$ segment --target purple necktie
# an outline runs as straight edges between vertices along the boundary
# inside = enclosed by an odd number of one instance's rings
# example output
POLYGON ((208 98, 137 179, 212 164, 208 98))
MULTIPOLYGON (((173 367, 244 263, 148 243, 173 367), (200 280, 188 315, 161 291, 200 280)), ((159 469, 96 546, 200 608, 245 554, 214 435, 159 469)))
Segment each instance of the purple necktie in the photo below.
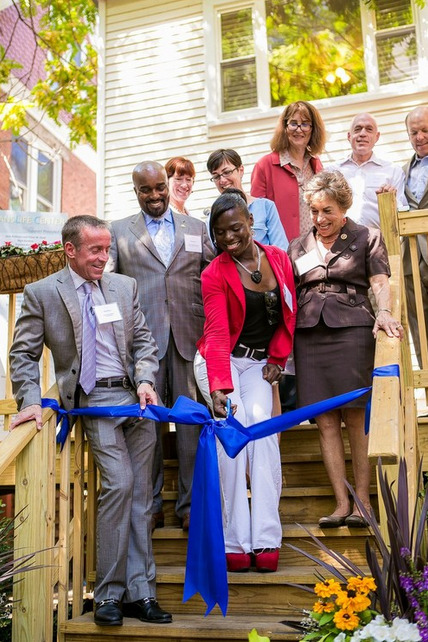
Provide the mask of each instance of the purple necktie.
POLYGON ((96 380, 96 327, 95 318, 93 310, 92 291, 92 284, 89 282, 85 282, 82 287, 84 288, 85 296, 82 309, 82 335, 81 358, 81 369, 79 382, 85 393, 89 395, 95 386, 96 380))

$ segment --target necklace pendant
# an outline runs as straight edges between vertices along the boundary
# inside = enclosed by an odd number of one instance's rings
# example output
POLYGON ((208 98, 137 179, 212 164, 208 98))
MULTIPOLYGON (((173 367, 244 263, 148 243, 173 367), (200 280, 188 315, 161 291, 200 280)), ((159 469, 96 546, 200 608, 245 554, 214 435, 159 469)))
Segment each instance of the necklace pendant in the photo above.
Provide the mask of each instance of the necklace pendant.
POLYGON ((258 270, 256 270, 251 273, 251 279, 254 283, 258 284, 261 282, 262 278, 262 273, 258 270))

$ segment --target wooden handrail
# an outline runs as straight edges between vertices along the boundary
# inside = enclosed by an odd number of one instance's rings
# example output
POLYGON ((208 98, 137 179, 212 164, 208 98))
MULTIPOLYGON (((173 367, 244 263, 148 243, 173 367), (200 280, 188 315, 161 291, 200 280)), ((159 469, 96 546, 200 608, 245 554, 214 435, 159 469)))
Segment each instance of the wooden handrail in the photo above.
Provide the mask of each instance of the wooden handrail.
MULTIPOLYGON (((96 488, 88 483, 89 505, 94 515, 88 515, 88 503, 85 499, 87 472, 84 468, 85 463, 85 444, 83 432, 79 420, 74 424, 75 464, 72 481, 74 485, 73 503, 70 490, 71 466, 71 437, 67 441, 61 453, 57 452, 56 439, 56 413, 51 409, 44 409, 42 414, 43 428, 38 431, 33 420, 16 427, 0 444, 0 475, 11 465, 15 465, 15 512, 23 523, 16 528, 14 546, 16 559, 26 553, 34 553, 37 569, 17 576, 14 585, 14 598, 16 606, 12 620, 12 642, 44 642, 52 638, 54 588, 58 595, 58 626, 68 619, 69 566, 71 561, 73 581, 73 615, 77 616, 82 611, 83 599, 83 586, 85 563, 87 568, 86 579, 93 572, 95 560, 94 523, 96 495, 96 488), (59 480, 55 477, 59 457, 59 480), (87 551, 86 560, 84 545, 85 540, 87 551), (55 543, 55 532, 59 537, 55 543)), ((17 411, 13 400, 0 401, 0 412, 8 416, 17 411)), ((59 400, 56 384, 44 395, 59 400)), ((97 478, 92 474, 89 481, 97 478)))
MULTIPOLYGON (((404 329, 404 338, 400 346, 400 357, 397 361, 400 365, 400 384, 399 389, 392 381, 387 394, 382 400, 382 395, 373 386, 373 396, 378 407, 373 421, 375 426, 379 423, 380 432, 384 431, 393 441, 393 449, 397 455, 406 459, 408 471, 409 507, 414 507, 418 492, 418 484, 417 473, 419 461, 418 435, 416 406, 414 392, 415 380, 412 368, 409 340, 409 329, 405 291, 405 282, 401 257, 400 235, 409 236, 411 243, 415 244, 415 234, 427 230, 427 216, 420 211, 397 212, 395 193, 378 194, 379 211, 381 227, 387 247, 392 270, 391 282, 393 293, 398 291, 398 300, 394 297, 392 302, 394 316, 400 319, 404 329), (385 418, 385 408, 390 404, 396 417, 394 426, 385 418)), ((418 280, 419 268, 412 257, 413 270, 418 280)), ((396 465, 389 475, 390 481, 394 478, 396 471, 396 465)), ((382 441, 381 449, 385 453, 385 438, 378 436, 382 441)), ((375 448, 373 447, 369 454, 374 458, 375 448)), ((426 353, 426 340, 421 342, 426 353)), ((427 355, 423 354, 423 362, 427 363, 427 355)), ((395 357, 398 349, 392 348, 395 357)), ((381 508, 381 526, 383 521, 381 508)), ((391 414, 389 408, 386 413, 391 414)))
MULTIPOLYGON (((23 423, 6 436, 0 444, 0 474, 2 474, 6 469, 17 457, 38 432, 34 420, 23 423)), ((0 403, 0 414, 14 414, 16 411, 16 403, 12 400, 5 400, 0 403)), ((43 410, 42 417, 43 424, 47 423, 54 413, 52 409, 47 408, 43 410)), ((50 397, 59 400, 57 386, 56 384, 47 392, 46 397, 50 397)))
MULTIPOLYGON (((400 380, 398 376, 391 377, 374 377, 373 382, 369 440, 369 459, 375 464, 380 457, 384 464, 396 464, 402 452, 401 436, 402 432, 402 417, 400 401, 401 396, 400 387, 400 380)), ((384 332, 379 331, 376 340, 375 367, 400 364, 401 358, 401 349, 400 340, 396 338, 389 338, 384 332)), ((395 318, 400 319, 401 302, 400 298, 401 260, 399 256, 389 257, 392 274, 390 280, 392 313, 395 318)))

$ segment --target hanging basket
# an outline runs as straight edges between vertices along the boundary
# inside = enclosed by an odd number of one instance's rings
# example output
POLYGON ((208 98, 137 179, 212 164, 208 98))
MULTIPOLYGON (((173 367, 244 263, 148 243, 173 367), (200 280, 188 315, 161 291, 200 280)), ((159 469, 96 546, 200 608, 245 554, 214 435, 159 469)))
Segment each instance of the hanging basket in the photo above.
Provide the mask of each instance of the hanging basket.
POLYGON ((34 282, 56 272, 65 267, 66 261, 63 249, 57 249, 33 254, 7 257, 0 259, 0 294, 9 294, 22 292, 25 286, 30 283, 34 282))

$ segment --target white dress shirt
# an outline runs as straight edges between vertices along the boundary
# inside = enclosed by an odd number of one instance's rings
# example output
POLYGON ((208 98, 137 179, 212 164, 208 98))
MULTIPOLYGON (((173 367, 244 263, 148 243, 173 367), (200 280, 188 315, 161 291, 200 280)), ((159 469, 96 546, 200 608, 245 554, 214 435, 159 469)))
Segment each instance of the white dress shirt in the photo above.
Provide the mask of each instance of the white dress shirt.
POLYGON ((396 197, 398 209, 409 209, 404 193, 405 183, 405 176, 401 167, 390 162, 379 158, 372 154, 370 159, 361 164, 355 162, 351 155, 337 163, 326 166, 325 169, 329 171, 337 170, 342 173, 352 188, 353 194, 353 204, 346 214, 357 223, 371 227, 380 228, 379 214, 376 190, 385 184, 389 184, 395 187, 397 191, 396 197))
MULTIPOLYGON (((126 375, 124 367, 120 357, 115 337, 112 322, 100 324, 96 322, 96 380, 112 377, 122 377, 126 375)), ((84 292, 81 286, 86 280, 76 273, 69 267, 71 277, 76 288, 76 292, 82 308, 84 297, 84 292)), ((92 281, 95 287, 92 290, 92 298, 94 306, 101 306, 106 304, 99 281, 92 281)))

